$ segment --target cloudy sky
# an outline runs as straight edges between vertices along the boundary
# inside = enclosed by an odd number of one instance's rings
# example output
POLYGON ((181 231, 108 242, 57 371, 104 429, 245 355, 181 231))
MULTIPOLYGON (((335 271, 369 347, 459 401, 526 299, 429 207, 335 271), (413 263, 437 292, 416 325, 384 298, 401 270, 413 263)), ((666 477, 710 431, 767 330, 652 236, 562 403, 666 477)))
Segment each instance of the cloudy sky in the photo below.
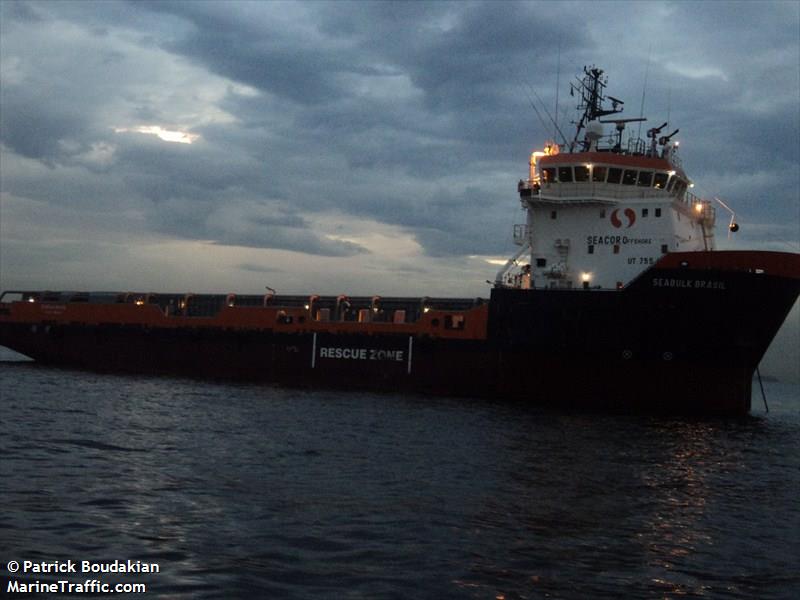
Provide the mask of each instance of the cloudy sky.
POLYGON ((560 87, 559 120, 565 128, 574 115, 567 83, 586 65, 597 64, 609 73, 609 93, 626 101, 626 116, 638 116, 643 90, 649 119, 679 127, 684 162, 700 193, 719 196, 736 209, 743 228, 730 245, 797 250, 800 194, 798 107, 800 99, 800 3, 644 2, 623 3, 361 2, 0 2, 0 139, 1 145, 0 287, 138 289, 260 292, 266 284, 283 292, 486 295, 497 266, 487 262, 513 254, 512 225, 522 221, 514 186, 527 170, 527 156, 554 133, 540 122, 530 102, 538 96, 552 113, 560 87))

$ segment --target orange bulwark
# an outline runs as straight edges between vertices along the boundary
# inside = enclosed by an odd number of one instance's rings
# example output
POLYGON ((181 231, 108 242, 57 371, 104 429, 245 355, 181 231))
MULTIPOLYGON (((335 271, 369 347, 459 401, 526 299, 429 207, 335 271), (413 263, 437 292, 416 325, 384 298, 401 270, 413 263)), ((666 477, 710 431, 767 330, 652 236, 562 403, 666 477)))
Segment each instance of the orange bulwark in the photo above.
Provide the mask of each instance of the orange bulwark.
POLYGON ((219 328, 237 330, 246 329, 287 333, 315 333, 378 335, 408 335, 455 339, 486 339, 488 305, 484 299, 364 298, 305 296, 277 296, 128 293, 90 293, 7 291, 0 295, 0 320, 37 324, 135 325, 159 328, 219 328))

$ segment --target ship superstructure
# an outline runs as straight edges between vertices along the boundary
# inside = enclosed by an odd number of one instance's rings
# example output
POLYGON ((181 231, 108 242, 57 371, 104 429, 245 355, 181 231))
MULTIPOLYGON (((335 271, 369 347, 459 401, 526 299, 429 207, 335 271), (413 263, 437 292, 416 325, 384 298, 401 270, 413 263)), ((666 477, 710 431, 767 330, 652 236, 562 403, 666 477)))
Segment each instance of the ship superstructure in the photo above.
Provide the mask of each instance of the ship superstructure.
MULTIPOLYGON (((605 94, 603 71, 592 67, 577 84, 582 111, 573 140, 531 153, 528 176, 517 185, 527 222, 515 226, 514 239, 520 248, 497 275, 489 299, 357 297, 342 294, 266 295, 109 292, 4 291, 0 296, 0 343, 45 364, 87 369, 257 380, 287 384, 504 398, 540 405, 640 412, 745 414, 750 410, 753 373, 800 292, 800 253, 714 250, 714 205, 690 193, 691 182, 678 161, 676 131, 663 135, 668 123, 648 130, 646 140, 625 136, 627 124, 644 120, 618 118, 623 102, 605 94)), ((730 231, 739 228, 731 216, 730 231)))
POLYGON ((699 198, 689 191, 693 184, 682 168, 678 155, 679 142, 672 139, 679 132, 663 133, 669 123, 648 129, 646 141, 634 136, 625 138, 626 124, 647 120, 643 118, 609 118, 622 111, 623 101, 603 95, 606 81, 602 69, 584 68, 584 76, 575 87, 581 95, 581 115, 573 142, 560 145, 552 143, 531 154, 529 176, 518 184, 520 202, 526 213, 526 222, 515 226, 514 239, 521 249, 497 277, 497 284, 538 289, 621 289, 668 252, 714 251, 715 208, 711 201, 699 198), (509 269, 519 258, 529 252, 531 262, 515 273, 509 269), (613 103, 610 109, 603 108, 608 99, 613 103))

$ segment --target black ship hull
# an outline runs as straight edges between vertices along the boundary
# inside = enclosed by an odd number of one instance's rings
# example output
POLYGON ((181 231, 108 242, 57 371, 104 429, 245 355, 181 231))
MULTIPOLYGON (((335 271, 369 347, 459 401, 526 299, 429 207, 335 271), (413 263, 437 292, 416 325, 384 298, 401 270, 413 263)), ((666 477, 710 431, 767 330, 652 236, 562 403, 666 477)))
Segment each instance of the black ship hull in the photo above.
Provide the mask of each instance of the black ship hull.
POLYGON ((266 381, 295 386, 319 386, 510 399, 539 405, 642 412, 745 414, 750 410, 753 373, 800 292, 800 278, 744 270, 667 268, 650 269, 623 291, 495 289, 491 293, 485 339, 447 339, 427 334, 341 333, 308 330, 291 332, 219 327, 155 327, 139 324, 44 321, 37 323, 0 320, 0 343, 46 364, 105 371, 174 374, 253 381, 266 381))

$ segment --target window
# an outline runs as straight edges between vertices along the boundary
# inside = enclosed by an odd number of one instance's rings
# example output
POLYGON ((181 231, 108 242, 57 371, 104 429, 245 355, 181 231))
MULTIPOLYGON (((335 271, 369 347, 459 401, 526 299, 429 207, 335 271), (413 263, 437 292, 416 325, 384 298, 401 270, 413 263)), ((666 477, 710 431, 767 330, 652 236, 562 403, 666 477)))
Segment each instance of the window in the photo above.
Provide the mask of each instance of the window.
POLYGON ((553 210, 552 212, 551 210, 550 217, 552 219, 556 219, 557 217, 557 211, 553 210))
POLYGON ((558 168, 558 181, 564 183, 573 181, 572 172, 572 168, 569 166, 563 166, 558 168))
POLYGON ((592 181, 595 182, 600 182, 600 183, 604 182, 608 171, 607 167, 601 166, 594 166, 592 172, 592 181))
POLYGON ((669 180, 669 182, 667 186, 667 192, 671 192, 674 186, 677 179, 675 176, 671 176, 669 180))
POLYGON ((642 217, 647 217, 649 213, 649 209, 647 208, 643 208, 641 212, 642 212, 642 217))
POLYGON ((661 172, 657 172, 654 177, 654 187, 658 189, 662 189, 666 188, 668 178, 668 174, 661 172))
POLYGON ((536 261, 536 265, 539 269, 540 268, 546 267, 547 262, 545 258, 537 258, 536 261))
POLYGON ((610 183, 619 184, 621 180, 622 170, 618 168, 608 168, 608 175, 607 182, 610 183))
POLYGON ((604 219, 606 218, 606 211, 605 209, 601 209, 600 211, 599 218, 604 219))
POLYGON ((556 181, 556 172, 555 168, 551 167, 547 167, 543 169, 544 183, 551 183, 556 181))
POLYGON ((637 170, 625 170, 624 172, 622 181, 623 185, 635 185, 637 177, 637 170))
POLYGON ((613 247, 613 253, 615 254, 619 254, 620 250, 620 248, 619 244, 615 244, 613 247))
POLYGON ((589 254, 594 254, 594 245, 588 245, 587 252, 589 254))
POLYGON ((661 217, 661 208, 656 208, 655 211, 655 217, 661 217))
POLYGON ((581 165, 582 166, 574 166, 574 178, 576 182, 585 182, 589 180, 589 168, 581 165))
POLYGON ((668 245, 666 244, 662 244, 661 247, 661 253, 664 254, 668 253, 668 245))
POLYGON ((464 315, 445 315, 445 329, 463 330, 465 325, 465 319, 464 315))
POLYGON ((640 171, 637 183, 638 186, 645 187, 650 187, 652 182, 653 172, 649 171, 640 171))

